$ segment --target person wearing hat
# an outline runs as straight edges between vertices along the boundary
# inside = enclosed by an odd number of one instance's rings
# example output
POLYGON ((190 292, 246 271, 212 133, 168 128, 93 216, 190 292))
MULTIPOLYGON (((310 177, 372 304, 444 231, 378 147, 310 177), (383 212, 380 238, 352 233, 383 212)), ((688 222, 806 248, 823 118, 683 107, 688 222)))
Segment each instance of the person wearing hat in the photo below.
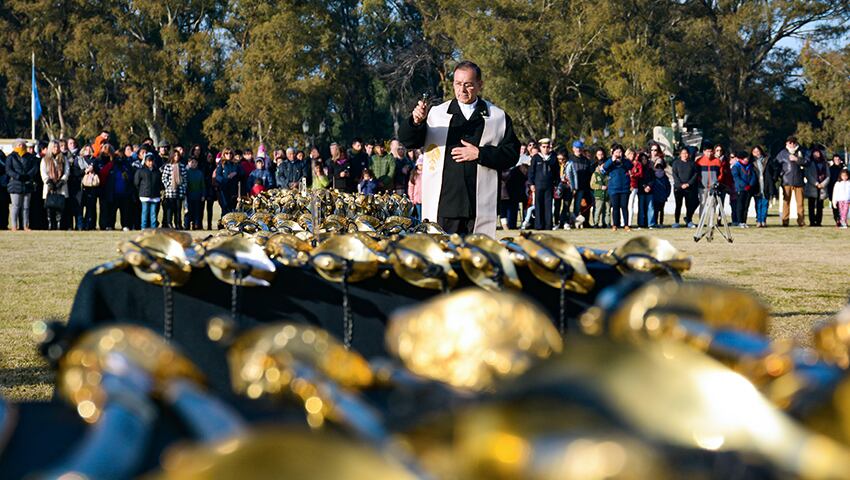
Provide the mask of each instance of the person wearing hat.
POLYGON ((407 121, 403 122, 399 129, 399 140, 409 148, 425 148, 422 178, 422 216, 424 220, 436 221, 449 233, 479 233, 495 237, 496 230, 499 178, 498 171, 513 167, 519 159, 520 144, 512 127, 512 119, 502 109, 479 97, 484 84, 481 71, 476 64, 465 60, 455 67, 453 74, 454 99, 431 108, 426 100, 420 100, 407 121))
POLYGON ((538 141, 540 152, 532 157, 528 175, 529 181, 534 195, 535 209, 535 229, 542 230, 553 230, 552 211, 555 185, 560 181, 559 167, 556 161, 556 156, 552 154, 552 147, 550 138, 543 138, 538 141))

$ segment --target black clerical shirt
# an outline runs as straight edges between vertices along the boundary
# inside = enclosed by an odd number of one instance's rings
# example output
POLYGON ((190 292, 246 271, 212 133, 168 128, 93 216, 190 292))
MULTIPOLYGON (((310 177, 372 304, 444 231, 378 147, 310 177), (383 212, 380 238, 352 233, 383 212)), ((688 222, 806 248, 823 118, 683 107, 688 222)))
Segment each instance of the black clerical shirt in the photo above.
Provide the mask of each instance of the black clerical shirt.
MULTIPOLYGON (((447 135, 438 212, 438 218, 465 218, 470 219, 476 217, 476 196, 477 168, 478 164, 497 170, 512 168, 518 160, 520 144, 513 130, 511 118, 506 114, 505 134, 499 145, 479 147, 479 157, 477 161, 465 162, 456 162, 452 157, 452 148, 462 147, 461 139, 477 147, 483 134, 485 119, 481 116, 490 114, 486 103, 480 98, 468 121, 461 111, 456 99, 451 101, 446 113, 452 115, 447 135)), ((415 126, 411 115, 407 121, 401 124, 399 130, 399 141, 409 148, 422 148, 426 139, 427 122, 415 126)))

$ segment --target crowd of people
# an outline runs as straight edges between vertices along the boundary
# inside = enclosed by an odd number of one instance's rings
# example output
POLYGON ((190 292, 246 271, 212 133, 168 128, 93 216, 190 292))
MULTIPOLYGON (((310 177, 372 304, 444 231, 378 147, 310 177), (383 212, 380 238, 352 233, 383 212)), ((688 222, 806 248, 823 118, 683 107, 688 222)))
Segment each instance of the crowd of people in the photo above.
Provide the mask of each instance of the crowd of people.
MULTIPOLYGON (((73 137, 38 145, 18 139, 9 155, 0 154, 0 229, 100 230, 153 228, 214 229, 213 204, 219 202, 221 215, 235 210, 239 196, 256 195, 271 188, 310 189, 330 188, 370 194, 388 192, 409 196, 421 217, 422 190, 420 178, 423 161, 421 150, 407 150, 396 139, 388 142, 354 140, 348 148, 333 142, 324 156, 317 146, 305 150, 282 148, 267 152, 263 144, 256 148, 209 150, 198 144, 186 149, 181 145, 155 144, 151 138, 116 149, 108 132, 103 132, 91 142, 81 146, 73 137)), ((782 193, 782 226, 788 226, 791 197, 796 201, 797 224, 815 226, 822 226, 824 203, 829 202, 836 227, 846 228, 850 193, 850 176, 839 153, 829 157, 820 145, 804 150, 794 137, 789 137, 783 150, 771 156, 759 145, 746 152, 727 152, 723 145, 704 145, 701 151, 684 146, 671 158, 665 156, 662 146, 652 143, 646 148, 585 146, 580 139, 571 143, 569 150, 557 148, 550 139, 524 142, 517 165, 501 172, 499 207, 500 226, 504 229, 529 228, 548 230, 590 227, 620 229, 665 227, 664 205, 674 197, 672 228, 693 227, 705 190, 716 186, 731 207, 731 224, 748 227, 748 211, 754 202, 757 227, 766 227, 768 205, 782 193)))
POLYGON ((117 148, 111 142, 110 132, 103 132, 91 142, 81 146, 74 138, 60 139, 38 145, 22 140, 15 140, 12 152, 7 155, 0 152, 0 229, 23 230, 39 229, 60 230, 130 230, 159 227, 191 230, 215 228, 214 203, 219 202, 221 216, 234 210, 240 197, 255 195, 272 188, 309 189, 332 188, 347 192, 379 193, 391 192, 409 196, 421 211, 421 185, 418 180, 422 162, 418 151, 408 151, 396 140, 389 141, 387 150, 384 142, 355 139, 348 150, 338 143, 331 143, 324 159, 317 146, 302 150, 280 148, 269 152, 261 144, 255 154, 251 148, 211 151, 197 144, 188 149, 181 145, 155 144, 151 139, 117 148))
POLYGON ((797 224, 805 227, 807 211, 810 226, 822 226, 824 203, 831 205, 834 225, 847 229, 847 213, 850 202, 850 186, 848 172, 841 155, 837 152, 828 158, 825 148, 817 144, 804 150, 794 136, 787 138, 784 149, 772 156, 762 147, 756 146, 748 151, 730 152, 722 145, 704 144, 701 149, 681 147, 672 158, 666 157, 661 145, 651 142, 647 148, 628 148, 615 144, 607 150, 601 147, 586 148, 580 139, 572 143, 570 151, 554 148, 549 138, 524 143, 518 166, 502 173, 501 210, 502 228, 513 229, 519 224, 520 205, 525 206, 521 227, 547 230, 587 227, 619 229, 666 227, 663 208, 672 194, 674 203, 672 228, 696 228, 696 215, 707 191, 715 190, 730 207, 732 225, 748 228, 748 212, 754 203, 756 227, 766 227, 769 202, 782 196, 781 226, 789 226, 792 196, 796 202, 797 224))

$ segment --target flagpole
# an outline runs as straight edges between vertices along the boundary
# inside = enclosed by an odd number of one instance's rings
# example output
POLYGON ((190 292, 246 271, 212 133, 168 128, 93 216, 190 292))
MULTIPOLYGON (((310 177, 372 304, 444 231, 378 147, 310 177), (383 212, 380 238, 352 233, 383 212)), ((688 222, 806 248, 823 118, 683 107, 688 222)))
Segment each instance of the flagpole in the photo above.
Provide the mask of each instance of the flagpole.
MULTIPOLYGON (((35 92, 32 86, 31 89, 31 137, 34 142, 36 137, 35 134, 36 123, 35 114, 35 92)), ((35 61, 34 50, 32 53, 32 70, 34 73, 34 59, 35 61)))

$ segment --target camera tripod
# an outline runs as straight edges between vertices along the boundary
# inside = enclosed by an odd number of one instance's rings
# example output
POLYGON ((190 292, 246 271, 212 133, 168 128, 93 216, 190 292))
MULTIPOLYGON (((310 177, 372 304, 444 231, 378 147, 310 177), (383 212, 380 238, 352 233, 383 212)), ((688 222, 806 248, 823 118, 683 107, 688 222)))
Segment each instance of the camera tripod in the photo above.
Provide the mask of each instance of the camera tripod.
POLYGON ((713 240, 714 231, 717 230, 729 243, 733 242, 729 221, 724 211, 723 193, 719 188, 717 184, 705 191, 702 203, 700 216, 697 229, 694 235, 694 241, 699 242, 704 236, 709 243, 713 240), (718 227, 718 217, 723 225, 718 227))

